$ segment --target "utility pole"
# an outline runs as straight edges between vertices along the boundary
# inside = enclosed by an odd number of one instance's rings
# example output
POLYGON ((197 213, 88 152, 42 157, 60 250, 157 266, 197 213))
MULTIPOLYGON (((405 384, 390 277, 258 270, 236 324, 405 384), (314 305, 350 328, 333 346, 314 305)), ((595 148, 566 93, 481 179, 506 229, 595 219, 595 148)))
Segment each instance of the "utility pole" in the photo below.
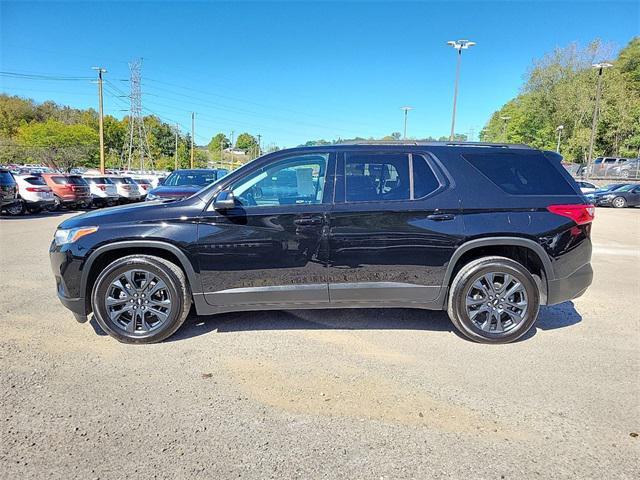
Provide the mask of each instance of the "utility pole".
POLYGON ((407 123, 408 111, 412 110, 414 108, 409 106, 404 106, 400 109, 404 111, 404 130, 403 139, 407 140, 407 123))
POLYGON ((558 131, 557 147, 556 152, 560 154, 561 137, 564 127, 563 125, 559 125, 556 129, 557 133, 558 131))
POLYGON ((193 169, 194 167, 194 145, 195 123, 195 112, 192 112, 192 121, 191 138, 191 142, 190 163, 190 168, 193 169))
POLYGON ((178 134, 179 128, 178 123, 176 123, 175 132, 175 141, 174 162, 174 170, 178 170, 178 134))
POLYGON ((507 127, 508 121, 512 118, 509 116, 501 116, 500 119, 503 120, 504 123, 503 124, 502 139, 504 143, 507 143, 507 127))
POLYGON ((98 86, 99 108, 99 132, 100 154, 100 171, 103 175, 105 172, 105 166, 104 143, 104 127, 103 104, 103 73, 107 73, 107 70, 101 67, 91 67, 98 72, 98 86))
POLYGON ((461 55, 463 49, 467 49, 472 46, 476 45, 476 43, 468 40, 458 40, 456 41, 448 41, 447 44, 451 46, 457 50, 458 54, 457 59, 454 92, 453 108, 451 128, 450 137, 450 141, 454 141, 455 130, 456 112, 458 89, 459 79, 460 73, 461 55))
POLYGON ((593 117, 591 134, 587 165, 585 178, 588 179, 589 177, 592 160, 595 137, 599 110, 599 105, 601 94, 601 87, 604 69, 614 66, 611 63, 603 62, 601 63, 593 64, 592 67, 598 70, 598 78, 597 82, 595 104, 593 117))
POLYGON ((260 156, 261 152, 261 136, 259 133, 257 136, 258 141, 257 150, 257 157, 260 156))

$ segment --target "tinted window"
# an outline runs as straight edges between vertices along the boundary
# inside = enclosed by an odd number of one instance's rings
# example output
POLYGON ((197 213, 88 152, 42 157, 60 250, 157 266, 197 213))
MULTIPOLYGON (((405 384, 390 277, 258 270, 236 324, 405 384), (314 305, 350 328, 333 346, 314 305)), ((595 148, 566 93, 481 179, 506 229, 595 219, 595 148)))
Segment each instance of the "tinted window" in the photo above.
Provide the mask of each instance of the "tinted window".
POLYGON ((79 176, 71 176, 69 177, 68 178, 68 183, 75 185, 81 185, 86 186, 87 184, 83 178, 79 176))
POLYGON ((66 185, 68 182, 67 177, 59 176, 52 176, 51 179, 54 183, 59 184, 66 185))
POLYGON ((110 184, 114 183, 108 178, 104 177, 85 177, 84 179, 87 183, 92 184, 110 184))
POLYGON ((395 200, 410 200, 409 167, 409 159, 407 154, 365 154, 353 153, 347 155, 345 164, 346 194, 345 198, 347 202, 368 201, 395 200))
POLYGON ((544 155, 533 153, 492 153, 478 153, 464 154, 463 157, 490 180, 507 193, 517 195, 572 195, 576 193, 571 186, 544 155))
POLYGON ((208 171, 204 172, 175 172, 169 175, 163 184, 166 186, 201 186, 203 187, 216 181, 216 176, 215 171, 208 171))
POLYGON ((11 185, 15 183, 13 177, 10 172, 6 171, 0 171, 0 184, 11 185))
POLYGON ((440 186, 439 181, 423 156, 419 155, 412 155, 413 167, 414 197, 416 199, 421 198, 436 190, 440 186))
POLYGON ((232 187, 237 202, 244 206, 267 206, 301 204, 317 204, 322 203, 327 163, 327 155, 299 155, 267 166, 242 179, 232 187))
POLYGON ((127 177, 116 177, 109 179, 115 184, 133 184, 135 183, 131 178, 127 177))
POLYGON ((28 183, 32 185, 46 185, 46 183, 42 177, 34 176, 30 177, 25 177, 24 180, 28 183))

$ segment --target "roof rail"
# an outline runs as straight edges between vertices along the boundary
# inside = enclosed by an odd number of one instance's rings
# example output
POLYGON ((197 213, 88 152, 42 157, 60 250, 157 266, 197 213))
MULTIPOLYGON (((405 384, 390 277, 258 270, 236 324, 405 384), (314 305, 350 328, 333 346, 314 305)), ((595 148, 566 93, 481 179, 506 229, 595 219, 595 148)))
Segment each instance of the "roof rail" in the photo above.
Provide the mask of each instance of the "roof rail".
POLYGON ((524 144, 493 143, 487 142, 475 142, 435 141, 426 141, 404 140, 393 141, 383 140, 369 140, 365 141, 345 142, 336 143, 338 145, 399 145, 422 146, 441 146, 464 147, 477 147, 500 148, 523 149, 532 149, 534 148, 524 144))

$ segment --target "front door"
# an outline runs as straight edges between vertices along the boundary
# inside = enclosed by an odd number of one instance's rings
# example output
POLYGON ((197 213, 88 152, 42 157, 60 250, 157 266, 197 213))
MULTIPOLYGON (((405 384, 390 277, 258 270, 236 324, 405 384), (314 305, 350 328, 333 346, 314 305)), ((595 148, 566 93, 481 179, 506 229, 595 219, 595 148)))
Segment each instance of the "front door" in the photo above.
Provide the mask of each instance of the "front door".
POLYGON ((331 212, 329 281, 330 301, 337 304, 378 303, 390 306, 426 305, 438 297, 449 260, 461 240, 463 231, 459 200, 435 160, 426 153, 412 154, 400 152, 359 150, 345 153, 339 157, 336 181, 335 204, 331 212))
POLYGON ((278 159, 235 180, 226 190, 233 191, 237 207, 217 212, 211 204, 201 218, 198 229, 197 255, 205 298, 209 304, 223 308, 247 306, 254 304, 268 304, 288 306, 328 303, 327 263, 328 259, 326 228, 329 205, 332 199, 333 185, 334 155, 328 153, 294 154, 278 159))

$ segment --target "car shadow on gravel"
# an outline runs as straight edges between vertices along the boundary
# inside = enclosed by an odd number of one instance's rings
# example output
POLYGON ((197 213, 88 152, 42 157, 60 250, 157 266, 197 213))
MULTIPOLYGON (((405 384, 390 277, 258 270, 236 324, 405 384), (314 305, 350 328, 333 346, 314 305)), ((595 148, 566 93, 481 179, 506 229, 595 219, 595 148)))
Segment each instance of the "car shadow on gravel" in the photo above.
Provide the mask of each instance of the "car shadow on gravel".
MULTIPOLYGON (((402 330, 429 331, 448 331, 459 335, 445 312, 414 309, 344 309, 264 311, 228 313, 210 316, 199 316, 191 313, 181 328, 165 342, 179 341, 214 332, 221 333, 268 330, 402 330)), ((541 307, 536 326, 518 341, 523 341, 534 337, 538 330, 552 330, 578 324, 583 319, 571 301, 548 307, 541 307)), ((92 324, 97 331, 102 331, 92 318, 92 324)))

